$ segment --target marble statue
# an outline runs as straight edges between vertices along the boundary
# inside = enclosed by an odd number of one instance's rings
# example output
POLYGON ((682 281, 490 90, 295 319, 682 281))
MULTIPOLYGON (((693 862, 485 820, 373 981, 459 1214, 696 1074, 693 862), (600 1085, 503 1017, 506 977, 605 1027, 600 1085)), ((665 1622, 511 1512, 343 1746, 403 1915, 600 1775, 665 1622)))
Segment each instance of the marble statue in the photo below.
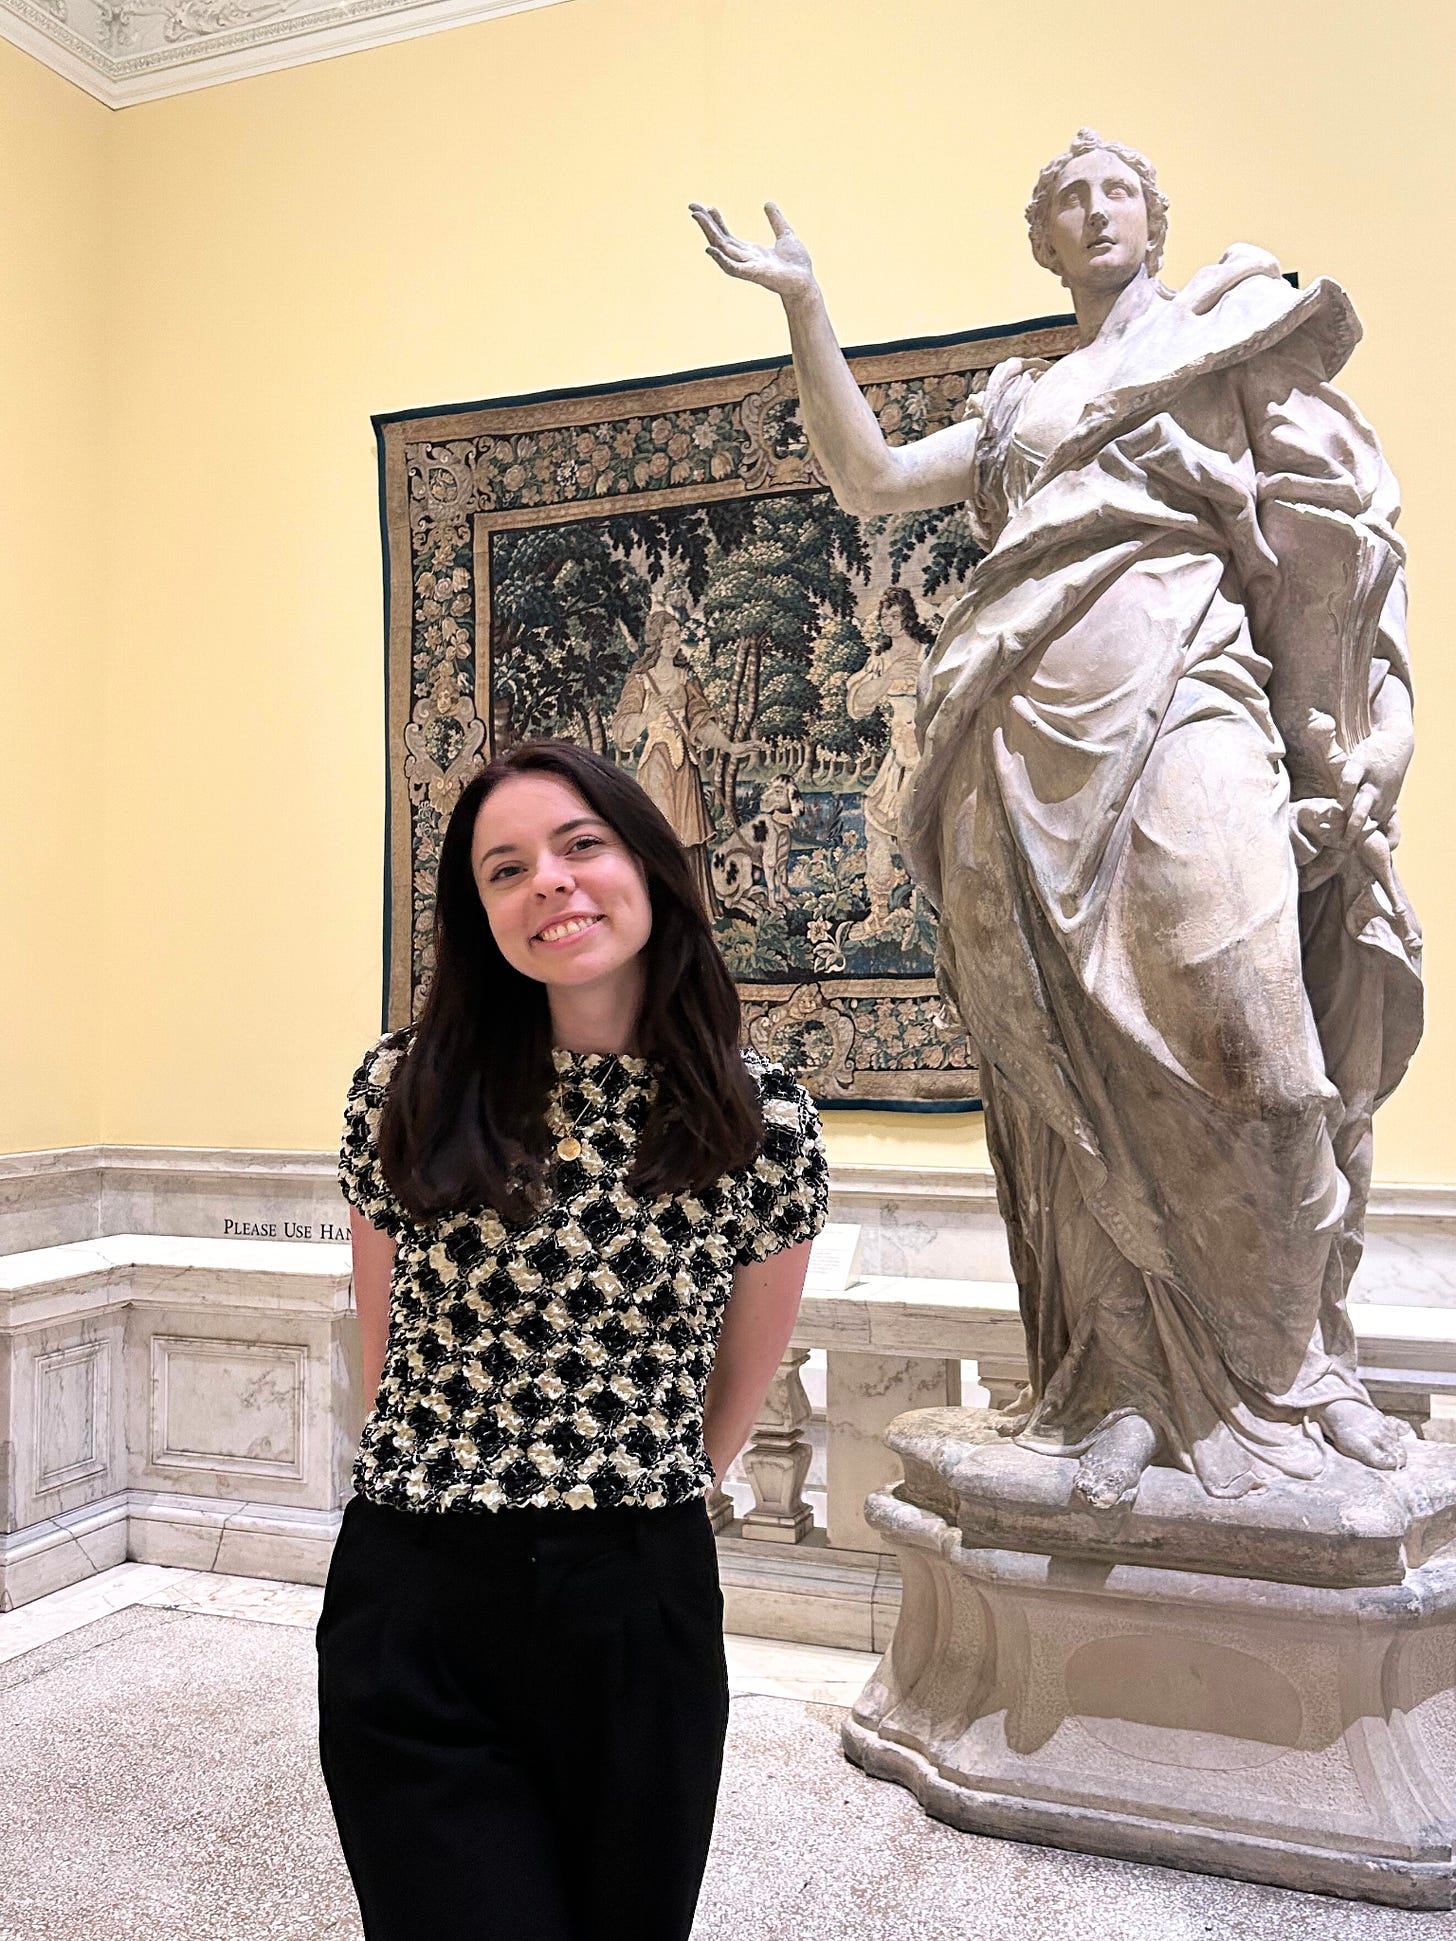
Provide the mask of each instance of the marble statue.
POLYGON ((1086 1512, 1130 1502, 1149 1463, 1181 1469, 1215 1499, 1323 1473, 1331 1450, 1370 1470, 1400 1468, 1406 1431, 1376 1410, 1360 1381, 1345 1299, 1362 1247, 1374 1108, 1398 1083, 1420 1035, 1419 932, 1390 860, 1412 733, 1397 490, 1374 433, 1333 383, 1361 335, 1349 298, 1327 278, 1296 292, 1264 250, 1237 244, 1175 292, 1158 280, 1169 207, 1144 156, 1086 129, 1042 171, 1027 211, 1033 255, 1070 290, 1079 346, 1058 362, 1005 361, 957 425, 900 447, 888 446, 837 345, 807 250, 771 203, 772 244, 740 241, 713 208, 692 208, 718 267, 784 300, 807 437, 840 505, 864 516, 966 504, 985 552, 920 671, 916 778, 898 841, 941 920, 938 979, 980 1054, 988 1139, 1021 1295, 1032 1381, 1014 1430, 1019 1446, 1076 1460, 1074 1494, 1086 1512))

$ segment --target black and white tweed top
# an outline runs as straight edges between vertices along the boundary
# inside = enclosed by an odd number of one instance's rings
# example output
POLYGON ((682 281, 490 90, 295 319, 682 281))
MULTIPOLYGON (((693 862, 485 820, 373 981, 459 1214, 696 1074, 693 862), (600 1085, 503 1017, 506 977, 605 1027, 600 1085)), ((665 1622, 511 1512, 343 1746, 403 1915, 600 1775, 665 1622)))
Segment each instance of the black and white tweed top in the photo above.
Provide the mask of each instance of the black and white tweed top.
POLYGON ((365 1056, 348 1093, 339 1175, 345 1198, 396 1240, 385 1370, 354 1469, 355 1489, 377 1502, 405 1510, 493 1510, 514 1507, 661 1507, 691 1500, 712 1480, 702 1440, 704 1394, 735 1267, 813 1237, 827 1219, 827 1168, 817 1112, 808 1096, 784 1070, 747 1051, 744 1060, 760 1090, 767 1136, 756 1160, 705 1188, 641 1201, 624 1184, 655 1092, 656 1074, 647 1060, 625 1055, 553 1051, 557 1081, 548 1123, 570 1125, 579 1153, 550 1163, 549 1200, 533 1226, 509 1226, 489 1207, 413 1222, 386 1187, 377 1157, 377 1129, 389 1079, 408 1041, 408 1031, 386 1036, 365 1056))

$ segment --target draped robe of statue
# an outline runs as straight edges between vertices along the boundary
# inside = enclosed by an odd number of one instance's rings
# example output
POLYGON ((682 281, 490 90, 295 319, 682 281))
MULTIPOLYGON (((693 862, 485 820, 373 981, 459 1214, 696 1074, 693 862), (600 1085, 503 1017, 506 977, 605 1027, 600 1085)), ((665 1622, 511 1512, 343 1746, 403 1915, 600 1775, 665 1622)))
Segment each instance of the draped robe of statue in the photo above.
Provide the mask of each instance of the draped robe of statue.
POLYGON ((981 1057, 989 1142, 1026 1322, 1034 1405, 1020 1440, 1055 1453, 1078 1454, 1102 1426, 1136 1410, 1160 1430, 1166 1453, 1219 1495, 1321 1470, 1325 1446, 1313 1412, 1341 1397, 1364 1400, 1344 1298, 1362 1246, 1373 1108, 1399 1080, 1421 1031, 1418 937, 1388 866, 1383 887, 1361 856, 1319 845, 1320 804, 1296 826, 1290 796, 1330 796, 1330 780, 1298 772, 1299 722, 1274 718, 1283 689, 1347 721, 1390 679, 1408 685, 1397 491, 1373 433, 1331 382, 1360 336, 1348 299, 1328 280, 1296 294, 1264 253, 1239 245, 1172 297, 1160 293, 1128 330, 1108 380, 1053 451, 1017 441, 1018 414, 1045 366, 1012 359, 989 378, 968 501, 986 551, 922 671, 921 761, 902 847, 942 918, 938 975, 981 1057))

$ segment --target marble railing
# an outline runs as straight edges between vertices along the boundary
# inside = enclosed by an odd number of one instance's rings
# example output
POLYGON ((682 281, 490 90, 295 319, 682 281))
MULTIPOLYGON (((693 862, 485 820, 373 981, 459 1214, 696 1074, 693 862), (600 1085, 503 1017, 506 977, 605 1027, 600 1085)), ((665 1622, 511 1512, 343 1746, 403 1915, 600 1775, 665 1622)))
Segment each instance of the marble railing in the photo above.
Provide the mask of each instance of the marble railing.
MULTIPOLYGON (((0 1160, 0 1610, 126 1558, 309 1582, 321 1581, 344 1497, 360 1408, 344 1217, 328 1158, 317 1154, 228 1154, 97 1148, 0 1160)), ((796 1334, 717 1517, 729 1627, 752 1634, 869 1648, 885 1643, 899 1603, 898 1571, 863 1518, 864 1497, 897 1475, 880 1433, 905 1408, 957 1402, 967 1373, 980 1400, 1009 1398, 1026 1378, 1017 1301, 989 1176, 947 1172, 910 1178, 883 1169, 837 1168, 833 1180, 834 1220, 858 1227, 861 1276, 836 1293, 812 1277, 796 1334)), ((1367 1374, 1383 1405, 1444 1436, 1456 1398, 1456 1192, 1384 1188, 1353 1310, 1367 1374)))
MULTIPOLYGON (((892 1417, 910 1408, 960 1403, 964 1373, 976 1375, 979 1405, 1004 1406, 1019 1393, 1028 1376, 1016 1288, 1008 1283, 869 1277, 838 1294, 806 1293, 795 1334, 741 1461, 742 1488, 713 1498, 729 1628, 760 1635, 878 1650, 887 1644, 899 1602, 896 1567, 863 1515, 866 1496, 900 1480, 899 1463, 882 1441, 892 1417), (814 1456, 815 1413, 803 1382, 804 1367, 815 1349, 825 1350, 824 1459, 826 1519, 817 1525, 804 1488, 814 1456)), ((1363 1373, 1376 1401, 1429 1439, 1456 1440, 1456 1309, 1351 1302, 1363 1373)))
MULTIPOLYGON (((347 1222, 330 1155, 320 1152, 95 1146, 0 1156, 0 1256, 121 1233, 217 1238, 261 1236, 328 1244, 347 1235, 347 1222)), ((989 1169, 948 1169, 914 1173, 890 1166, 834 1166, 832 1184, 833 1218, 861 1229, 860 1267, 868 1275, 1010 1283, 1012 1275, 989 1169)), ((1357 1300, 1414 1306, 1456 1306, 1456 1187, 1377 1185, 1372 1190, 1365 1255, 1354 1286, 1357 1300)))

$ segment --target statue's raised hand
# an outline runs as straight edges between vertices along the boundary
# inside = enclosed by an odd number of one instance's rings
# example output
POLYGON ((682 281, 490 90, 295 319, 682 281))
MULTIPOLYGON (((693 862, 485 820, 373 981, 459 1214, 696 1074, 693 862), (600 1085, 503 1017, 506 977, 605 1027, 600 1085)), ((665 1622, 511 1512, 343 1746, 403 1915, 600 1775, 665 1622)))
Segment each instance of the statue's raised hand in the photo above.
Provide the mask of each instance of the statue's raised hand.
POLYGON ((787 304, 810 294, 816 287, 810 255, 774 202, 767 202, 764 209, 775 235, 772 247, 744 241, 731 234, 718 209, 690 203, 690 212, 707 240, 707 253, 727 275, 774 290, 787 304))

